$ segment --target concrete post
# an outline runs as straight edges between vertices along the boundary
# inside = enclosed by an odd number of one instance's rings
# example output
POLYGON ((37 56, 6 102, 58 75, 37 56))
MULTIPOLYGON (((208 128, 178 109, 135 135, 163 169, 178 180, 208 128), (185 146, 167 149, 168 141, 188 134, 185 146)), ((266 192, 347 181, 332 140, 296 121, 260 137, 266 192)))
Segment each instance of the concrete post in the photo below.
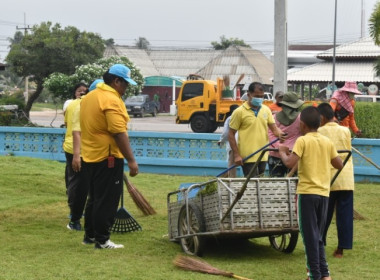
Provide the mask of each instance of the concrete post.
POLYGON ((170 115, 174 116, 175 114, 176 116, 176 110, 175 99, 176 87, 176 83, 174 79, 173 78, 172 94, 172 104, 170 106, 170 115))
POLYGON ((275 7, 274 20, 275 24, 274 37, 274 80, 273 93, 280 91, 287 92, 287 72, 288 64, 287 53, 288 49, 287 32, 287 0, 275 0, 275 7))

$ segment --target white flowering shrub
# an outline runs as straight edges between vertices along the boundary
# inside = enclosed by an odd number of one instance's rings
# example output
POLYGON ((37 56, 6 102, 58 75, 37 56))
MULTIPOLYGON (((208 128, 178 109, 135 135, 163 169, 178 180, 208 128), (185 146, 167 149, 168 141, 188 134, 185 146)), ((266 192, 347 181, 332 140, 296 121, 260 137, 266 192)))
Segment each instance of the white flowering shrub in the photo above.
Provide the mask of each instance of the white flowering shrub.
POLYGON ((77 66, 74 74, 69 76, 61 73, 54 73, 49 76, 44 82, 44 87, 48 89, 55 96, 64 99, 70 98, 74 87, 77 83, 82 82, 89 84, 96 79, 102 78, 103 74, 114 64, 120 63, 126 65, 131 71, 131 78, 137 82, 137 86, 129 86, 126 93, 128 97, 129 96, 141 91, 144 81, 143 77, 140 72, 138 68, 126 57, 111 56, 107 58, 102 58, 98 60, 93 63, 79 66, 77 66))

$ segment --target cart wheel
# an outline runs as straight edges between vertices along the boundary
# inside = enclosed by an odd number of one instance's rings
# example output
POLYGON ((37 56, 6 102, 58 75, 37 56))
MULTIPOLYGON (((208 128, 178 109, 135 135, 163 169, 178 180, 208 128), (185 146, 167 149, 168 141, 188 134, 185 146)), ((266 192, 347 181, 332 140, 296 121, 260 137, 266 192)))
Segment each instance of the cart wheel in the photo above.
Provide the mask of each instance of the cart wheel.
MULTIPOLYGON (((202 212, 201 211, 198 206, 189 203, 188 206, 189 222, 190 230, 190 234, 194 234, 205 231, 205 224, 202 212)), ((204 243, 204 238, 197 235, 193 235, 193 236, 180 239, 180 243, 183 250, 186 254, 193 255, 201 256, 202 254, 204 243)), ((186 235, 188 232, 188 225, 187 220, 186 205, 183 205, 180 211, 178 219, 178 230, 179 236, 186 235)))
POLYGON ((269 236, 269 239, 272 247, 277 250, 285 253, 289 253, 293 252, 297 244, 298 238, 299 233, 298 232, 288 233, 280 235, 275 235, 269 236))

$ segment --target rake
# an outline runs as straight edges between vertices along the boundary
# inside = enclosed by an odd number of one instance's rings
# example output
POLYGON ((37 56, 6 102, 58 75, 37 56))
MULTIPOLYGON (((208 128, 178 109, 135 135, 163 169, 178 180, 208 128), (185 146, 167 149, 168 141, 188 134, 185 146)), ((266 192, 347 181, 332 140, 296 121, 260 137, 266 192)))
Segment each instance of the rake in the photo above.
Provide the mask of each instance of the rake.
POLYGON ((124 207, 124 192, 122 187, 121 197, 120 199, 121 205, 116 214, 114 223, 111 229, 113 233, 114 232, 119 233, 124 233, 143 230, 142 229, 142 228, 132 216, 124 207))

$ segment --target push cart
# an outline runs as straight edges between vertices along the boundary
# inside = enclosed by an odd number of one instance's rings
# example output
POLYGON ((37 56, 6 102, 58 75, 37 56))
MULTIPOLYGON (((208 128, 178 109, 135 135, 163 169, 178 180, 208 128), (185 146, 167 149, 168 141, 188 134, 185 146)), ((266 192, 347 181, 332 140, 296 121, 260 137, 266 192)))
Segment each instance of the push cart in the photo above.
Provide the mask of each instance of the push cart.
MULTIPOLYGON (((167 194, 169 240, 179 242, 184 252, 191 255, 202 255, 206 239, 211 237, 222 238, 247 238, 268 237, 273 248, 281 252, 290 253, 296 248, 299 232, 296 209, 296 195, 297 177, 282 178, 218 178, 202 183, 196 183, 182 184, 178 190, 167 194)), ((352 153, 346 150, 341 152, 349 152, 344 164, 352 153)), ((268 149, 263 151, 258 161, 266 151, 274 149, 268 149)), ((333 179, 334 181, 338 174, 333 179)))

